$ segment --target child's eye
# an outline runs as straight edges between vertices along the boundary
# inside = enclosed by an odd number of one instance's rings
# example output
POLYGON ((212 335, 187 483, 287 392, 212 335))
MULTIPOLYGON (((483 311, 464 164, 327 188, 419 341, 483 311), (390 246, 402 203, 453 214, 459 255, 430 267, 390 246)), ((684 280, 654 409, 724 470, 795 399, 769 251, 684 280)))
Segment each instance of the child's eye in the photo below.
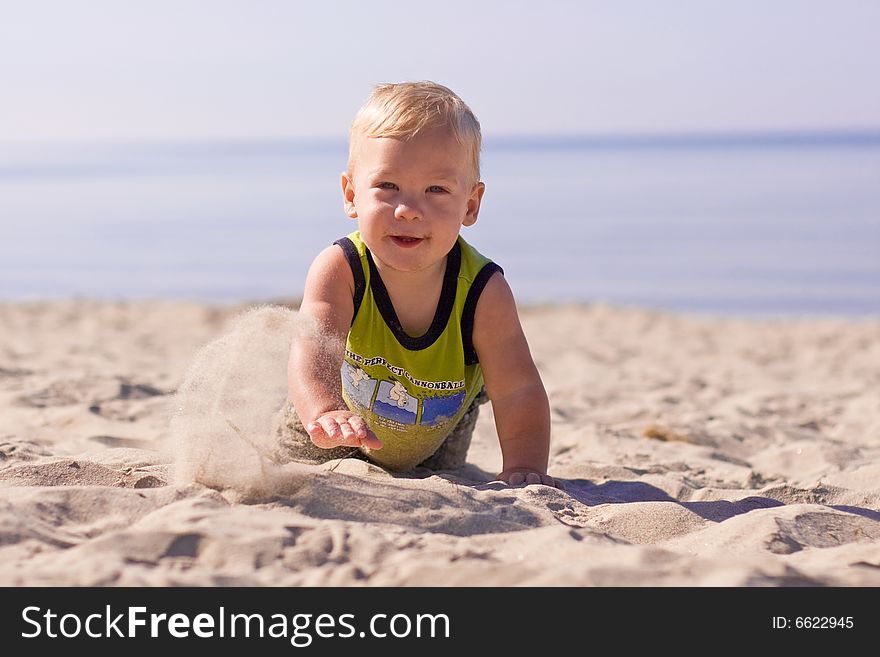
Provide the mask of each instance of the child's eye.
POLYGON ((377 185, 377 187, 381 189, 393 190, 397 190, 397 185, 393 183, 389 182, 382 182, 377 185))
POLYGON ((440 186, 434 185, 429 187, 428 186, 428 191, 432 193, 442 193, 446 191, 445 188, 444 188, 440 186))

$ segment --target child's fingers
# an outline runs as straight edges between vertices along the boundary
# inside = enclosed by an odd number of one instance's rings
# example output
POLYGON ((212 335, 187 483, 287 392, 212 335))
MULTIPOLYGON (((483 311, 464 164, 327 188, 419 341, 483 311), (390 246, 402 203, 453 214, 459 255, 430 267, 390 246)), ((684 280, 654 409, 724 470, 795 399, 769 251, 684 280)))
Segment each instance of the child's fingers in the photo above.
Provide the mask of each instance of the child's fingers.
POLYGON ((357 439, 360 440, 364 439, 367 435, 367 429, 365 421, 359 416, 355 415, 349 419, 349 424, 353 430, 357 439))
MULTIPOLYGON (((338 446, 339 442, 338 438, 334 438, 330 433, 326 422, 316 421, 308 424, 306 429, 313 444, 322 449, 329 449, 338 446)), ((337 424, 335 422, 332 426, 338 436, 342 435, 337 424)))
POLYGON ((365 429, 365 436, 359 440, 361 445, 370 449, 377 450, 382 449, 383 445, 382 443, 374 433, 368 429, 365 429))
POLYGON ((317 446, 323 448, 325 447, 325 443, 329 440, 322 426, 316 422, 311 422, 306 427, 306 429, 312 442, 317 446))
POLYGON ((332 416, 322 417, 308 424, 306 430, 315 445, 324 449, 328 449, 343 446, 361 446, 376 450, 383 448, 382 443, 368 427, 364 419, 357 415, 353 415, 338 419, 332 416))
POLYGON ((353 415, 348 420, 348 422, 354 432, 353 436, 356 442, 365 447, 376 450, 381 449, 383 445, 373 432, 369 430, 365 421, 360 415, 353 415))
POLYGON ((562 482, 548 475, 542 475, 542 479, 541 483, 547 486, 554 487, 561 490, 566 490, 562 482))
POLYGON ((341 441, 349 445, 352 441, 357 441, 357 437, 356 432, 351 425, 351 423, 343 421, 339 423, 339 427, 341 432, 341 441))
POLYGON ((525 480, 527 485, 532 484, 542 484, 542 477, 540 473, 534 472, 528 472, 525 480))
MULTIPOLYGON (((557 480, 550 476, 536 472, 527 472, 517 471, 506 475, 506 483, 511 486, 539 484, 557 488, 561 490, 566 490, 564 484, 559 480, 557 480)), ((505 473, 502 473, 501 479, 505 481, 505 473)))
POLYGON ((319 419, 319 422, 327 436, 331 439, 338 440, 342 435, 339 424, 334 417, 327 417, 319 419))

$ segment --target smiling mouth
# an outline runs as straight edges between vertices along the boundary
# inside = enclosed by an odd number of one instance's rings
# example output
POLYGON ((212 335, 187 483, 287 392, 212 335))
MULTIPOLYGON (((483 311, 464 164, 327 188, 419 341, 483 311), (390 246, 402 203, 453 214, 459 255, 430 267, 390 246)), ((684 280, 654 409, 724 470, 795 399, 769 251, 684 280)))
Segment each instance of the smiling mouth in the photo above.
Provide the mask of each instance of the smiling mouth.
POLYGON ((405 236, 392 236, 391 238, 394 243, 399 246, 404 247, 413 247, 421 243, 424 238, 413 237, 405 236))

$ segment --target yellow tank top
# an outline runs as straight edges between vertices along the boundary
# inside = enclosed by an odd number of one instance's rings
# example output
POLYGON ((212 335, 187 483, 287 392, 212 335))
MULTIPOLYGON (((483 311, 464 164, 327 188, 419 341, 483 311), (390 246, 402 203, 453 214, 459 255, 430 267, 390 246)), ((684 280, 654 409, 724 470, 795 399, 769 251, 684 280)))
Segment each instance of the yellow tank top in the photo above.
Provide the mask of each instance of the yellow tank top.
POLYGON ((355 283, 353 320, 348 336, 341 374, 343 398, 350 409, 364 417, 370 427, 383 443, 382 450, 364 450, 374 462, 394 470, 410 469, 432 455, 454 428, 483 386, 482 372, 472 342, 474 312, 480 295, 491 275, 502 268, 478 252, 460 236, 448 255, 440 299, 431 325, 424 335, 414 338, 404 331, 369 250, 356 231, 334 243, 341 247, 351 267, 355 283))

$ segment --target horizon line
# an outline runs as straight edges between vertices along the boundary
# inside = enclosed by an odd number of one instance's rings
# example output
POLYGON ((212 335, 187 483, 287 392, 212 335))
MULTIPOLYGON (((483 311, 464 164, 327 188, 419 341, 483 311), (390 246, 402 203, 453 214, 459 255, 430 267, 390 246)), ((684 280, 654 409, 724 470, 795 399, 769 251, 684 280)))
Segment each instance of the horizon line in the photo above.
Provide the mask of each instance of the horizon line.
POLYGON ((750 147, 827 146, 880 146, 880 129, 841 129, 817 130, 749 130, 623 133, 603 134, 584 134, 529 136, 502 136, 491 138, 491 148, 568 148, 573 147, 601 149, 606 148, 645 148, 750 147))
MULTIPOLYGON (((813 129, 711 130, 656 132, 649 131, 602 133, 563 133, 483 134, 483 146, 491 148, 560 148, 581 147, 590 148, 625 147, 728 146, 753 145, 757 146, 832 145, 880 145, 880 127, 853 129, 813 129)), ((315 135, 254 136, 229 137, 182 137, 52 138, 0 140, 0 145, 15 147, 41 146, 150 147, 186 146, 197 147, 228 146, 239 147, 278 146, 298 144, 311 144, 317 146, 337 146, 347 144, 348 136, 315 135)))

